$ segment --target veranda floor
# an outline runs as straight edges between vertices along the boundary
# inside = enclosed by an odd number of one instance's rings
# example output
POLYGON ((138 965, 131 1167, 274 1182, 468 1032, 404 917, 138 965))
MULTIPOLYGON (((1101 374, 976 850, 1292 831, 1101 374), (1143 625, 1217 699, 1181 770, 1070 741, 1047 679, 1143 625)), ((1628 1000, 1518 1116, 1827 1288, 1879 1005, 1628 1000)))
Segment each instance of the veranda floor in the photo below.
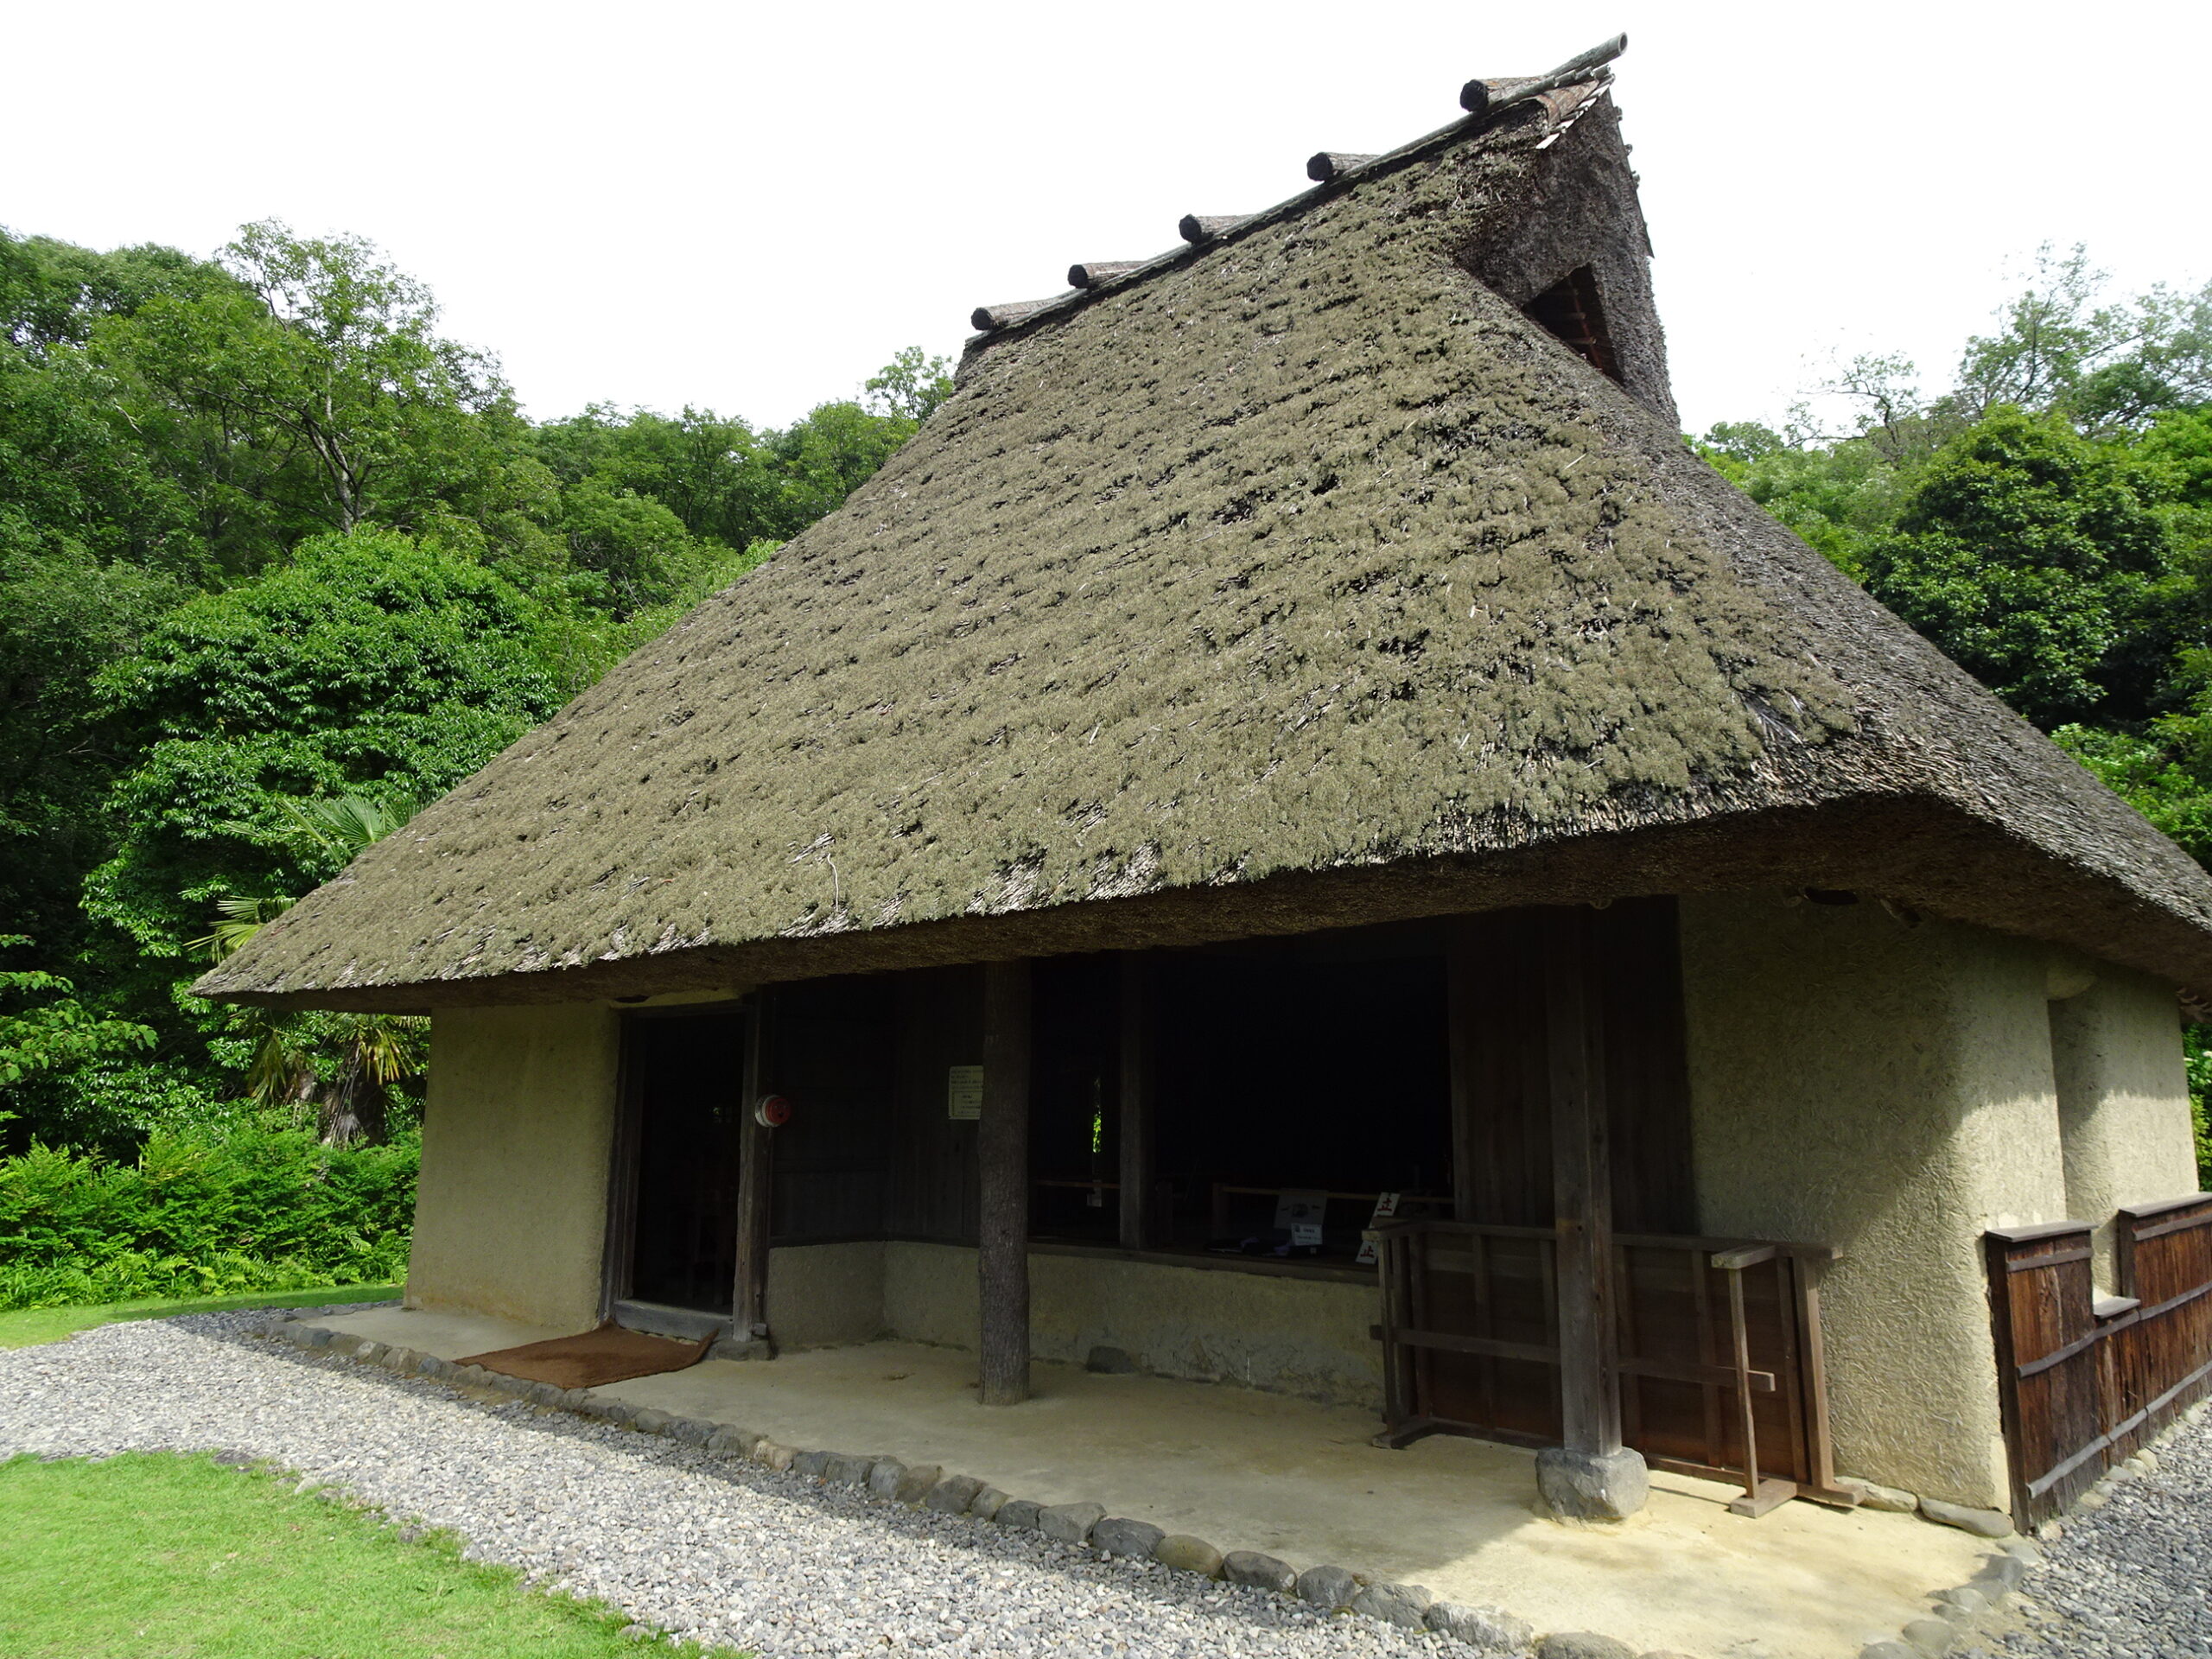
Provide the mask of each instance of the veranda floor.
MULTIPOLYGON (((1034 1398, 1016 1408, 986 1409, 975 1403, 973 1356, 918 1344, 881 1342, 788 1354, 769 1363, 710 1360, 686 1370, 610 1385, 605 1391, 639 1405, 740 1424, 789 1444, 932 1462, 1044 1503, 1095 1500, 1114 1513, 1205 1537, 1219 1548, 1265 1550, 1300 1568, 1329 1560, 1375 1577, 1425 1585, 1441 1598, 1504 1607, 1545 1630, 1588 1630, 1709 1659, 1844 1659, 1928 1611, 1927 1592, 1967 1581, 1991 1545, 1906 1515, 1836 1512, 1798 1501, 1752 1522, 1726 1511, 1733 1488, 1657 1472, 1649 1508, 1627 1528, 1579 1530, 1535 1513, 1531 1453, 1489 1443, 1437 1436, 1396 1452, 1368 1444, 1377 1425, 1370 1413, 1236 1388, 1036 1365, 1034 1398)), ((505 1321, 429 1311, 385 1308, 330 1321, 359 1334, 449 1358, 563 1333, 505 1321)))

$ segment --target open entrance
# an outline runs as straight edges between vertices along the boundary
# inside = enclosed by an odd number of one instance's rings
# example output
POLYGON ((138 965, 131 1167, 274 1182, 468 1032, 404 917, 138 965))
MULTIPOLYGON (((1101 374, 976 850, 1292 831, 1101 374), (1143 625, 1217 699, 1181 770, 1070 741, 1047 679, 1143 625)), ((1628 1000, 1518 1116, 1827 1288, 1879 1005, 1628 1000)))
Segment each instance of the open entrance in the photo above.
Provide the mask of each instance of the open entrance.
POLYGON ((748 1018, 735 1011, 677 1016, 635 1015, 626 1025, 624 1061, 628 1128, 632 1147, 626 1282, 614 1285, 615 1298, 723 1315, 731 1309, 734 1274, 748 1018))

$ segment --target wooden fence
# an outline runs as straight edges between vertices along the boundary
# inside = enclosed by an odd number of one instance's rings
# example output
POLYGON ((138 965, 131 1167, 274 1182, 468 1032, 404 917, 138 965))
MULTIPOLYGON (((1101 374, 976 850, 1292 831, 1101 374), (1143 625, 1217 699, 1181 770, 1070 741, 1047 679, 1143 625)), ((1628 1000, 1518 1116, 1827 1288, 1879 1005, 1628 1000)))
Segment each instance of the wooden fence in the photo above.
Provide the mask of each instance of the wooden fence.
MULTIPOLYGON (((1656 1465, 1745 1484, 1747 1513, 1800 1493, 1847 1503, 1856 1498, 1836 1489, 1830 1448, 1815 1272, 1832 1254, 1826 1247, 1685 1236, 1621 1235, 1615 1242, 1619 1382, 1624 1440, 1656 1465)), ((1553 1229, 1423 1219, 1380 1228, 1385 1376, 1385 1443, 1402 1445, 1428 1433, 1457 1433, 1535 1446, 1558 1443, 1560 1432, 1560 1384, 1553 1229)))
POLYGON ((2120 1210, 2116 1221, 2117 1297, 2097 1297, 2092 1274, 2092 1225, 2076 1222, 1990 1231, 1985 1242, 2016 1525, 2024 1530, 2062 1512, 2103 1474, 2212 1388, 2212 1193, 2120 1210))

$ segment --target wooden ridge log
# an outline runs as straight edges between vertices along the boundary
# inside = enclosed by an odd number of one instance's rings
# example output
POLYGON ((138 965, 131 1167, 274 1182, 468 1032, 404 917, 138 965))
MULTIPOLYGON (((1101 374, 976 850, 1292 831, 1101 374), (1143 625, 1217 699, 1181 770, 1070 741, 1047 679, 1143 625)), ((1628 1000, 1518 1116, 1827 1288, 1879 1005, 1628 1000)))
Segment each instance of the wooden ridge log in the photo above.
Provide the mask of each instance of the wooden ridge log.
POLYGON ((1187 242, 1196 245, 1223 236, 1234 227, 1245 222, 1252 215, 1205 216, 1186 214, 1178 223, 1179 234, 1187 242))
POLYGON ((988 332, 1007 328, 1027 320, 1066 296, 1056 296, 1049 298, 977 307, 970 316, 971 325, 979 331, 988 332))
POLYGON ((1546 92, 1582 82, 1609 78, 1608 64, 1626 51, 1627 37, 1623 33, 1573 58, 1547 73, 1535 77, 1494 79, 1474 79, 1465 83, 1460 93, 1461 106, 1473 115, 1481 116, 1546 92))
POLYGON ((1139 269, 1148 261, 1109 261, 1076 264, 1069 268, 1067 281, 1076 289, 1088 289, 1139 269))
POLYGON ((1375 155, 1323 151, 1313 156, 1306 163, 1306 176, 1317 183, 1331 182, 1344 174, 1376 159, 1375 155))

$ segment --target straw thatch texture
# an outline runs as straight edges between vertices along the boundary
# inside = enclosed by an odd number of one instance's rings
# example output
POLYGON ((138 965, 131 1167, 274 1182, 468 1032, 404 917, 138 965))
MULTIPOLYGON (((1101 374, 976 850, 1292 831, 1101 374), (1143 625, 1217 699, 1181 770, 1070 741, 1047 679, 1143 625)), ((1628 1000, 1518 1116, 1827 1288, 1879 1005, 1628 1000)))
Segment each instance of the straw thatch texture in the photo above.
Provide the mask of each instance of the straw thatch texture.
MULTIPOLYGON (((1848 885, 2118 955, 2178 980, 2212 985, 2212 886, 2187 858, 1792 536, 1686 453, 1670 424, 1584 365, 1469 271, 1504 245, 1531 271, 1543 238, 1516 219, 1574 173, 1626 176, 1609 104, 1545 150, 1535 124, 1453 142, 1193 250, 1179 264, 972 349, 958 391, 845 507, 685 620, 202 980, 205 995, 315 1006, 407 1007, 628 994, 916 962, 1233 934, 1505 903, 1777 880, 1848 885)), ((1611 320, 1666 405, 1656 324, 1626 296, 1611 320)), ((1631 194, 1605 228, 1643 254, 1631 194)))

